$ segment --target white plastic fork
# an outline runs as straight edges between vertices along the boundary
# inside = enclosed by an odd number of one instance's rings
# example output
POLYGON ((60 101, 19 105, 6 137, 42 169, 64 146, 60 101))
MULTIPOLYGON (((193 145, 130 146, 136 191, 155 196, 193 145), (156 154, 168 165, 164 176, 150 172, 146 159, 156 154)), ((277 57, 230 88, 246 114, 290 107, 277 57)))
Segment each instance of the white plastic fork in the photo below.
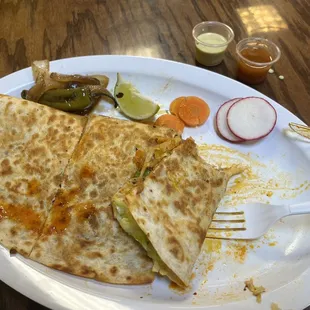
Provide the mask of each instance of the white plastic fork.
POLYGON ((310 202, 305 202, 305 203, 286 205, 275 205, 259 203, 251 203, 237 206, 235 210, 218 209, 213 218, 207 233, 207 238, 224 239, 256 239, 264 235, 275 222, 284 217, 292 215, 305 214, 310 214, 310 202))

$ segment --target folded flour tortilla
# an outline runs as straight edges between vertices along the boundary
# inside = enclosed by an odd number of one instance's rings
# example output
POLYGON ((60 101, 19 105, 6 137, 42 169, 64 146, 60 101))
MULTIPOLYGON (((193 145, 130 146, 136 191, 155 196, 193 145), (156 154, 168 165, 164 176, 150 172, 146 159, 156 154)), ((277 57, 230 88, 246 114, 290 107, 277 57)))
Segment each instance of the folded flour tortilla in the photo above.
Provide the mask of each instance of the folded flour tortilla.
POLYGON ((154 153, 166 153, 168 144, 172 148, 181 142, 179 137, 173 130, 105 117, 92 115, 89 120, 82 138, 75 151, 65 171, 60 191, 57 195, 40 237, 31 253, 30 258, 47 266, 73 274, 115 284, 140 284, 152 282, 155 278, 152 269, 153 263, 139 243, 128 235, 120 226, 113 216, 111 201, 112 196, 129 180, 140 174, 142 167, 141 158, 154 153))
POLYGON ((64 170, 81 136, 86 121, 84 117, 69 114, 32 102, 0 94, 0 243, 13 252, 17 251, 25 256, 29 254, 40 233, 41 229, 52 206, 52 202, 59 188, 64 170))
POLYGON ((233 175, 242 171, 237 167, 224 170, 218 170, 204 162, 198 155, 195 143, 192 139, 188 139, 173 150, 171 155, 163 159, 143 181, 134 183, 130 182, 113 196, 113 207, 115 216, 124 230, 142 245, 154 262, 153 271, 167 276, 181 287, 189 284, 193 267, 198 257, 208 229, 219 203, 225 192, 228 180, 233 175))

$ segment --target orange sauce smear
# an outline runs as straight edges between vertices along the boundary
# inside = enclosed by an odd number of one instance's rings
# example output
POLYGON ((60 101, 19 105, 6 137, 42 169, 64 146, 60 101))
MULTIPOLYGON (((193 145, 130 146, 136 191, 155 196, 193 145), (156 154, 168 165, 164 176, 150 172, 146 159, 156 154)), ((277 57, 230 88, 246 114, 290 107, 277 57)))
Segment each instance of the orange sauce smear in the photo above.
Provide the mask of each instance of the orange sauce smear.
POLYGON ((21 225, 26 229, 31 231, 38 232, 42 224, 41 218, 40 214, 32 210, 30 205, 25 205, 9 204, 2 202, 0 202, 0 222, 3 220, 8 219, 20 224, 21 225))
POLYGON ((65 231, 69 224, 71 220, 71 210, 70 203, 75 195, 79 192, 79 188, 68 191, 63 191, 59 193, 54 203, 50 214, 50 218, 49 225, 44 230, 44 234, 61 233, 65 231))
POLYGON ((50 214, 48 226, 44 229, 44 234, 59 234, 64 233, 70 224, 73 215, 77 222, 78 223, 82 223, 85 221, 93 221, 97 211, 93 204, 87 202, 83 203, 73 203, 73 199, 76 195, 80 189, 76 188, 71 190, 61 192, 56 199, 53 206, 52 210, 50 214))

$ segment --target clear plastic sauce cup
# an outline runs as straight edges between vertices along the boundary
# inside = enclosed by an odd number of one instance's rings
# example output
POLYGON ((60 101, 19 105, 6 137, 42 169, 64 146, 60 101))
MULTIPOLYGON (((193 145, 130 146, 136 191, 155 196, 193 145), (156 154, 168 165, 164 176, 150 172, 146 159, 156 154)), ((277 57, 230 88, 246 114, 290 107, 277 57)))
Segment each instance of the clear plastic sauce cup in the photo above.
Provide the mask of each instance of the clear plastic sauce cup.
POLYGON ((255 37, 252 37, 241 40, 236 47, 236 52, 238 57, 238 61, 237 78, 241 81, 247 84, 258 84, 264 81, 268 72, 272 65, 278 61, 281 54, 280 50, 277 45, 269 40, 262 38, 255 37))
POLYGON ((232 29, 228 26, 220 22, 214 21, 207 21, 198 24, 193 28, 192 34, 195 40, 196 52, 196 60, 201 64, 205 66, 213 66, 217 65, 222 62, 226 50, 228 45, 234 38, 234 33, 232 29))

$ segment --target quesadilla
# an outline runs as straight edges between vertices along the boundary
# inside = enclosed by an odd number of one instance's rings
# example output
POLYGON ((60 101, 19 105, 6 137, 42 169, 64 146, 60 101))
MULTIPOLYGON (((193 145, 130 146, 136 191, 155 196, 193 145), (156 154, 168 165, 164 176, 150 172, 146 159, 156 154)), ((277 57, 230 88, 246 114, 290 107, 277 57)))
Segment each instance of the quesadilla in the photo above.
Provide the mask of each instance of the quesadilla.
POLYGON ((199 254, 209 226, 221 198, 224 194, 229 177, 241 171, 237 166, 227 170, 218 170, 204 162, 198 155, 195 143, 192 139, 188 139, 173 150, 171 155, 163 159, 144 180, 133 183, 129 182, 117 193, 113 197, 112 201, 115 216, 124 230, 142 245, 154 262, 153 271, 167 276, 174 282, 181 286, 187 286, 190 280, 192 269, 199 254))
POLYGON ((139 284, 152 282, 154 278, 152 270, 153 263, 139 243, 128 235, 120 226, 113 216, 111 201, 112 196, 131 179, 138 180, 140 176, 148 173, 156 163, 181 142, 180 137, 171 129, 147 125, 105 117, 92 115, 89 120, 82 138, 73 155, 65 171, 63 181, 45 225, 42 234, 31 253, 30 258, 47 266, 73 274, 115 284, 139 284))
POLYGON ((16 251, 26 256, 29 254, 38 237, 59 187, 64 170, 81 136, 86 119, 80 116, 71 115, 36 103, 0 94, 0 243, 13 252, 16 251))

